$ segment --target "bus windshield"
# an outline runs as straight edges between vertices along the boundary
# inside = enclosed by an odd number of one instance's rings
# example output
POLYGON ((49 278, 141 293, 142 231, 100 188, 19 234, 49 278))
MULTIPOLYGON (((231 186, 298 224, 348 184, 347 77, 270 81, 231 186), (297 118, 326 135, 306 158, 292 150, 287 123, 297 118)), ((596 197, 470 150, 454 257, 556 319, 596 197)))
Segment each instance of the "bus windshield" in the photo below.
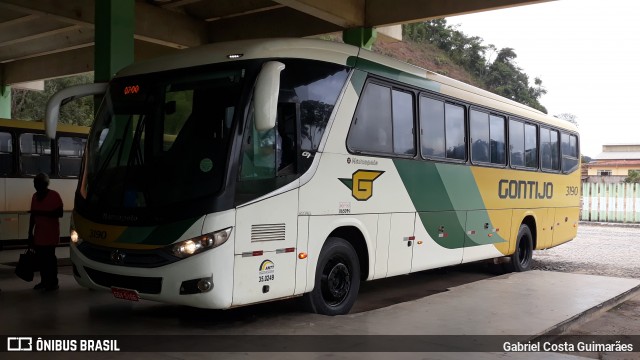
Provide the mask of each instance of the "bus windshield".
POLYGON ((92 207, 107 208, 111 211, 143 209, 149 210, 167 208, 171 205, 214 195, 221 189, 225 175, 234 115, 238 110, 241 95, 245 81, 245 69, 240 68, 198 73, 194 76, 149 75, 116 79, 112 82, 104 100, 89 137, 87 160, 79 195, 92 207))

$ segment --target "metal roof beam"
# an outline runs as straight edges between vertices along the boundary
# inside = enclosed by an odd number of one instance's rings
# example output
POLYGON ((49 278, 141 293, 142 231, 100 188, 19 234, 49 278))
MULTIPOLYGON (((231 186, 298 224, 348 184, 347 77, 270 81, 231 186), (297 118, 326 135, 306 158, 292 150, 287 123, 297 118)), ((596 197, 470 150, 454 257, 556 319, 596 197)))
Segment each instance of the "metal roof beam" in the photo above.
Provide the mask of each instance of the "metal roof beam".
MULTIPOLYGON (((140 2, 136 2, 136 19, 135 38, 142 40, 175 48, 184 48, 202 45, 208 42, 207 36, 206 23, 186 15, 140 2)), ((51 17, 59 21, 87 27, 93 29, 95 8, 94 1, 82 0, 51 0, 47 1, 37 0, 0 0, 0 7, 35 15, 51 17)))
POLYGON ((209 38, 213 42, 248 39, 278 37, 302 37, 333 32, 341 31, 342 27, 322 20, 287 7, 283 7, 274 10, 229 18, 214 21, 209 24, 209 38), (246 25, 251 23, 251 27, 246 25), (287 19, 286 22, 281 19, 287 19))
MULTIPOLYGON (((321 1, 313 0, 273 0, 276 2, 296 10, 339 26, 343 28, 350 28, 363 26, 365 19, 365 0, 325 0, 321 1)), ((389 2, 386 0, 387 6, 389 6, 389 2)))
POLYGON ((29 41, 0 47, 0 62, 12 61, 27 58, 74 49, 89 46, 93 44, 93 31, 85 28, 76 27, 76 29, 66 32, 65 36, 44 37, 29 41))
MULTIPOLYGON (((6 76, 5 80, 7 84, 13 84, 37 80, 66 76, 93 71, 94 69, 94 59, 95 47, 91 45, 86 47, 25 59, 0 64, 0 67, 4 67, 6 76)), ((168 54, 179 50, 140 41, 136 41, 135 46, 135 60, 142 60, 168 54)))

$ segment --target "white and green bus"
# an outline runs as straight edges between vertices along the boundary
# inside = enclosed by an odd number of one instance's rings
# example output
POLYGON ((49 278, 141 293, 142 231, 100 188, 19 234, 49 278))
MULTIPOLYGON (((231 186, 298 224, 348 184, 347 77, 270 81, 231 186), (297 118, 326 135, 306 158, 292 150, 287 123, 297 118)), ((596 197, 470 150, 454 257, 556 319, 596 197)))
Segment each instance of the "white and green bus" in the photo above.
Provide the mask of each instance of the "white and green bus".
POLYGON ((302 295, 312 311, 332 315, 348 313, 356 298, 360 282, 485 259, 503 258, 514 272, 530 269, 533 250, 554 247, 575 237, 579 208, 579 138, 574 125, 464 83, 349 45, 309 39, 278 39, 221 43, 188 50, 126 67, 107 85, 71 89, 52 98, 47 115, 49 136, 55 134, 56 110, 62 98, 106 91, 90 133, 75 201, 71 256, 76 281, 87 288, 111 290, 116 297, 132 300, 140 298, 197 307, 223 309, 302 295))

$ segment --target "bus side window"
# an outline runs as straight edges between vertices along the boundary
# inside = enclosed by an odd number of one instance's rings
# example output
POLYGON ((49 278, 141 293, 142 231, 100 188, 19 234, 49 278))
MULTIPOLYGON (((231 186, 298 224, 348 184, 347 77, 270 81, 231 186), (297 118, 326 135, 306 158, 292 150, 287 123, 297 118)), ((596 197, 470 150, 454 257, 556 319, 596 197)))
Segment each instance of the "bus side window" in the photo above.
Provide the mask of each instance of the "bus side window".
POLYGON ((19 141, 20 147, 20 156, 21 174, 26 175, 33 176, 41 172, 50 174, 52 169, 51 162, 51 145, 52 141, 45 135, 41 134, 25 133, 20 135, 19 141))
POLYGON ((362 96, 347 139, 347 145, 351 151, 377 154, 415 155, 413 94, 373 83, 366 86, 362 96))
POLYGON ((558 171, 560 168, 560 164, 558 158, 559 154, 558 147, 559 143, 558 138, 558 131, 552 130, 543 127, 540 129, 541 147, 541 156, 542 168, 543 170, 558 171))
POLYGON ((9 175, 13 173, 13 148, 12 137, 11 133, 4 132, 0 132, 0 175, 9 175))
POLYGON ((574 135, 570 135, 562 132, 561 137, 562 165, 563 173, 569 173, 575 170, 578 166, 578 150, 577 137, 574 135))
POLYGON ((60 137, 58 140, 59 171, 60 177, 78 177, 80 170, 80 168, 86 142, 86 138, 74 137, 60 137))

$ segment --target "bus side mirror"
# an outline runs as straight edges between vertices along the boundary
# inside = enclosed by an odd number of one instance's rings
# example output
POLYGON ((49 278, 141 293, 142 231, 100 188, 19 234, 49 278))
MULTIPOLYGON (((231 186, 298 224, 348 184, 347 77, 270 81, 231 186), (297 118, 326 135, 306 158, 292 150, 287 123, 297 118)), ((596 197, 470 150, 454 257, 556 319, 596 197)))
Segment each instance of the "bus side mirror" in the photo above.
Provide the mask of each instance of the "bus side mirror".
POLYGON ((46 107, 45 118, 45 123, 44 121, 46 135, 51 139, 55 138, 59 114, 61 106, 75 99, 87 96, 105 94, 107 87, 107 83, 93 83, 91 84, 76 85, 61 90, 54 94, 49 100, 46 107))
POLYGON ((283 63, 275 61, 270 61, 264 64, 258 76, 254 90, 254 104, 255 124, 256 130, 263 132, 271 129, 275 127, 280 83, 280 73, 286 67, 283 63))

